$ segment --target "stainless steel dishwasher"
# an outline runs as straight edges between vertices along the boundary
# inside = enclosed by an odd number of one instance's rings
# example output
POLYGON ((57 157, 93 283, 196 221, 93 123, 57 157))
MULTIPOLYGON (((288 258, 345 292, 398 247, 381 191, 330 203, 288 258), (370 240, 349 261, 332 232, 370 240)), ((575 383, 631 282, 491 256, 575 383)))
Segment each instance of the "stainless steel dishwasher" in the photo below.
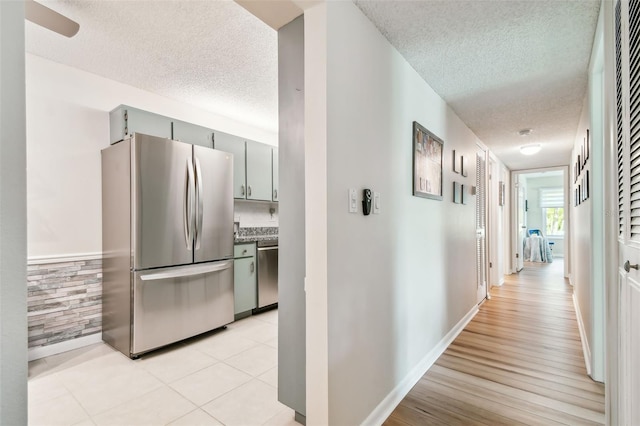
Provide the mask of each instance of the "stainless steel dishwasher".
POLYGON ((257 310, 278 303, 278 240, 273 241, 259 241, 257 245, 258 257, 257 261, 258 269, 258 305, 257 310))

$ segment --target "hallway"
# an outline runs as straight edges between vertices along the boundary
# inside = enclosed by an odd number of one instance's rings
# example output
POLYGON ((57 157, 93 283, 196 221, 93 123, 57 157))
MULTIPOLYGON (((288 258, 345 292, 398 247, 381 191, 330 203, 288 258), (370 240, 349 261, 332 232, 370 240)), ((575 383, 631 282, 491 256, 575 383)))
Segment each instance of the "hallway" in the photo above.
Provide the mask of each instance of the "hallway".
POLYGON ((604 385, 594 382, 587 376, 577 322, 572 300, 572 288, 562 276, 563 264, 561 260, 550 264, 540 263, 527 263, 521 273, 505 276, 505 285, 491 289, 492 299, 484 303, 476 316, 403 400, 386 421, 385 425, 464 424, 604 424, 604 385))

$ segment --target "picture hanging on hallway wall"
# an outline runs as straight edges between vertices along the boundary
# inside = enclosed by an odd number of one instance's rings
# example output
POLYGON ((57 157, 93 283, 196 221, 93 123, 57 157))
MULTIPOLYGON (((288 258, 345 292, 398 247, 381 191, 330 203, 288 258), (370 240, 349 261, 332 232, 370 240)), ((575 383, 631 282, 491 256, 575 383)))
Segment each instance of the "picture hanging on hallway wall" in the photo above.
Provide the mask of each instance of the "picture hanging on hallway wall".
POLYGON ((589 129, 587 129, 586 132, 585 151, 585 161, 589 159, 590 155, 590 142, 589 129))
POLYGON ((458 162, 458 158, 456 155, 456 150, 453 150, 453 171, 456 173, 460 173, 460 166, 458 162))
POLYGON ((413 195, 419 197, 442 200, 443 196, 443 174, 442 170, 443 160, 443 141, 439 138, 430 132, 417 122, 413 121, 413 195))
POLYGON ((453 181, 453 202, 457 204, 461 204, 462 202, 462 185, 458 182, 453 181))
POLYGON ((589 170, 590 144, 590 133, 589 129, 586 129, 586 134, 581 145, 575 149, 576 160, 574 164, 575 203, 575 206, 579 206, 589 199, 590 195, 589 180, 589 170))

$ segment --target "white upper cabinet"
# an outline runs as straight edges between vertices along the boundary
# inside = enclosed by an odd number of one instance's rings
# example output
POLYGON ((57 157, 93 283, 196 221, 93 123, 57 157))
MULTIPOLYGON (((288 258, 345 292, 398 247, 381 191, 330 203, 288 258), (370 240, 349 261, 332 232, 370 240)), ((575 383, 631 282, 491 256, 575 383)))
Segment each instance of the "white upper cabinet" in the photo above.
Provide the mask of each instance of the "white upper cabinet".
POLYGON ((173 120, 172 125, 172 139, 183 142, 206 147, 213 148, 213 136, 214 132, 212 129, 178 120, 173 120))
POLYGON ((236 199, 245 199, 247 194, 247 189, 245 181, 246 177, 245 148, 245 143, 244 139, 236 136, 221 132, 216 131, 214 134, 214 148, 220 150, 234 154, 234 160, 233 164, 234 170, 233 172, 234 188, 233 192, 236 199))
POLYGON ((249 200, 272 201, 272 147, 264 144, 252 141, 246 141, 246 170, 247 198, 249 200))
POLYGON ((124 105, 121 105, 110 112, 110 142, 113 144, 126 138, 136 133, 171 139, 172 135, 172 119, 164 116, 124 105))

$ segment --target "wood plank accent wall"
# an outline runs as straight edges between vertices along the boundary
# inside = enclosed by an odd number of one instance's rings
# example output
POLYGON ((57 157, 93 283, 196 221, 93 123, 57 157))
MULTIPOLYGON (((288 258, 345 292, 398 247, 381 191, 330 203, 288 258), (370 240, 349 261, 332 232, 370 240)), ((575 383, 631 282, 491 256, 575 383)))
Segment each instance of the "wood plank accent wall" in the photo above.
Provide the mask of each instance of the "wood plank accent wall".
POLYGON ((593 381, 587 376, 577 322, 572 301, 572 288, 564 278, 562 260, 551 264, 526 263, 524 271, 506 277, 505 285, 492 289, 492 299, 484 303, 476 316, 403 400, 387 420, 384 425, 471 424, 491 425, 496 424, 605 424, 604 385, 593 381))

